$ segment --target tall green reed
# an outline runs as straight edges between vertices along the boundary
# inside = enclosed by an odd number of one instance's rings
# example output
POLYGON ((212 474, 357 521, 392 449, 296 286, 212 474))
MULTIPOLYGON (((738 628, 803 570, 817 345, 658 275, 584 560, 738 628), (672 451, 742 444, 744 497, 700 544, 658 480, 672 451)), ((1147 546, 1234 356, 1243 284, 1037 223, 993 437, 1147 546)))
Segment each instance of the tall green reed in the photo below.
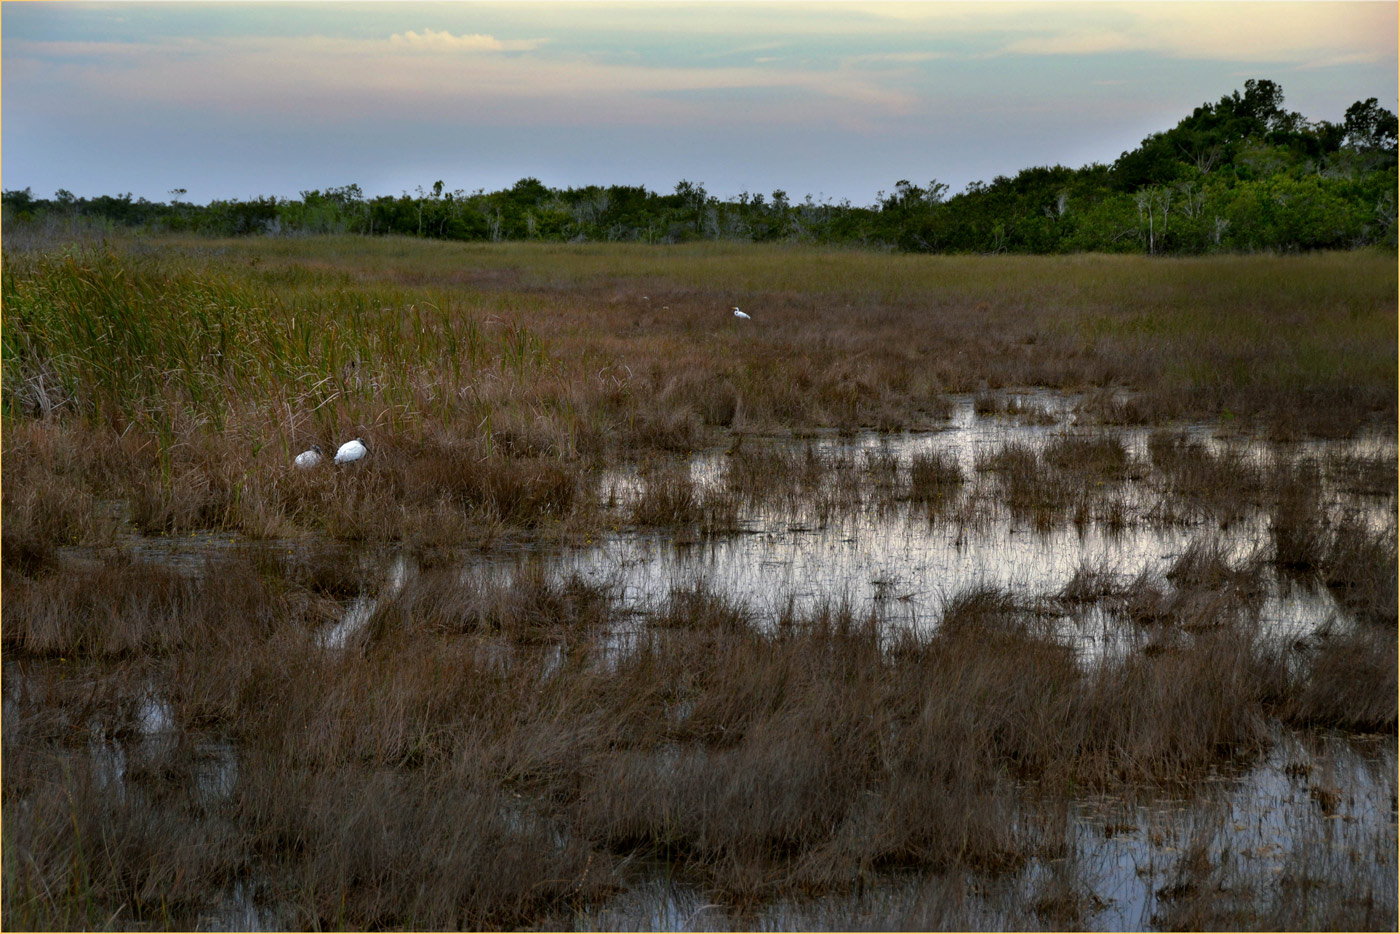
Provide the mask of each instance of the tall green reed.
POLYGON ((486 345, 476 310, 461 300, 381 288, 354 288, 338 277, 321 274, 269 276, 248 266, 180 255, 140 256, 133 251, 86 248, 56 253, 22 253, 8 258, 3 271, 3 359, 7 400, 24 408, 42 390, 58 396, 75 415, 121 428, 135 422, 155 431, 164 445, 181 425, 225 429, 231 416, 243 421, 259 413, 281 412, 283 423, 305 417, 324 430, 378 413, 397 424, 420 415, 425 399, 446 406, 469 375, 494 357, 518 377, 546 354, 537 334, 516 326, 496 349, 486 345))

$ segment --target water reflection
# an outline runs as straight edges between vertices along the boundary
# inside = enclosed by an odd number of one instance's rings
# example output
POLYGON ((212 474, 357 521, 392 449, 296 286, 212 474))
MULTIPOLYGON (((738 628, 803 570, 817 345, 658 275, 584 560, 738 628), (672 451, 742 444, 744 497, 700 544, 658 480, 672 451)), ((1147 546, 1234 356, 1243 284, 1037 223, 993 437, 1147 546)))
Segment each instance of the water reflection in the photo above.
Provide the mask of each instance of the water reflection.
MULTIPOLYGON (((1081 400, 1048 393, 1017 396, 1019 406, 1054 413, 1058 424, 1025 426, 1014 419, 977 417, 971 397, 957 398, 947 431, 767 443, 838 475, 823 492, 822 483, 792 486, 781 497, 743 500, 733 534, 697 538, 689 533, 628 527, 627 510, 649 481, 636 473, 611 473, 600 479, 602 501, 612 503, 618 530, 582 547, 537 549, 518 555, 474 556, 463 564, 463 576, 483 575, 507 587, 522 567, 541 568, 555 582, 574 576, 614 593, 623 613, 641 615, 662 606, 675 590, 701 587, 740 601, 763 618, 839 605, 896 626, 935 627, 948 599, 975 588, 996 587, 1059 618, 1056 631, 1089 661, 1124 651, 1141 641, 1121 617, 1102 606, 1058 606, 1054 598, 1087 567, 1112 580, 1164 582, 1173 564, 1194 545, 1210 545, 1228 562, 1244 563, 1268 554, 1271 516, 1259 508, 1241 510, 1222 526, 1172 513, 1170 521, 1160 521, 1163 493, 1150 482, 1147 468, 1129 468, 1110 494, 1123 522, 1061 520, 1040 530, 1002 507, 994 482, 977 469, 981 455, 1012 443, 1039 450, 1064 434, 1081 400), (915 457, 940 452, 954 456, 967 478, 956 498, 936 511, 881 495, 873 486, 908 469, 915 457)), ((1268 574, 1257 620, 1265 637, 1290 642, 1353 622, 1321 582, 1303 583, 1268 574)), ((1179 433, 1216 451, 1233 451, 1242 463, 1273 463, 1282 459, 1392 456, 1394 443, 1376 439, 1277 446, 1246 439, 1221 439, 1205 426, 1187 425, 1179 433)), ((382 602, 400 594, 413 571, 412 559, 401 553, 392 559, 377 593, 360 593, 320 638, 326 648, 342 648, 362 632, 382 602)), ((689 476, 699 490, 718 495, 734 484, 731 456, 711 450, 689 460, 689 476)), ((1332 490, 1337 507, 1363 512, 1373 528, 1395 529, 1394 497, 1356 497, 1332 490)), ((1149 460, 1149 429, 1117 429, 1131 462, 1149 460)), ((624 645, 628 633, 616 630, 605 637, 624 645)))
POLYGON ((1320 902, 1330 881, 1347 876, 1340 868, 1327 873, 1327 861, 1340 860, 1353 870, 1360 865, 1376 917, 1394 916, 1396 909, 1396 756, 1393 742, 1358 743, 1334 734, 1303 734, 1278 730, 1272 752, 1260 764, 1238 775, 1221 774, 1185 797, 1161 791, 1141 800, 1118 795, 1080 795, 1065 818, 1067 845, 1064 858, 1031 861, 1026 867, 1002 879, 978 879, 965 873, 890 874, 881 884, 849 893, 804 899, 779 899, 748 913, 709 901, 701 887, 672 877, 664 863, 639 869, 636 882, 607 903, 571 919, 580 930, 623 930, 1012 929, 1056 927, 1056 919, 1076 929, 1141 931, 1171 927, 1169 912, 1202 867, 1223 890, 1235 889, 1259 916, 1269 917, 1268 893, 1289 875, 1310 878, 1320 902), (1074 911, 1073 917, 1048 915, 1047 909, 1074 911), (1346 789, 1332 800, 1329 789, 1346 789))
POLYGON ((329 649, 342 649, 363 631, 373 616, 381 600, 391 599, 401 593, 410 575, 410 564, 406 556, 398 554, 391 563, 383 585, 377 595, 361 594, 352 599, 341 618, 321 633, 319 637, 322 646, 329 649))

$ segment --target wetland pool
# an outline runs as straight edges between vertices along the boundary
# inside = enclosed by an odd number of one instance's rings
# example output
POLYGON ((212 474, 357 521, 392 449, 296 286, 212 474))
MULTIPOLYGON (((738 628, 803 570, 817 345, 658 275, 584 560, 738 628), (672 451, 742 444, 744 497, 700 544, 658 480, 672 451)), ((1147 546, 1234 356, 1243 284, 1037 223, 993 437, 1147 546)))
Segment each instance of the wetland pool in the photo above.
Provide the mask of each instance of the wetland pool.
MULTIPOLYGON (((980 417, 971 398, 959 398, 945 431, 805 439, 745 439, 750 451, 772 452, 793 475, 767 477, 763 491, 744 488, 743 450, 701 452, 667 476, 700 506, 670 527, 633 521, 659 474, 646 468, 603 472, 597 493, 610 530, 593 541, 459 554, 448 565, 462 587, 481 592, 527 578, 563 587, 573 580, 607 596, 610 623, 590 636, 616 664, 678 592, 709 592, 741 608, 759 627, 836 608, 877 622, 882 632, 935 633, 952 603, 972 591, 1000 593, 1088 669, 1165 643, 1162 628, 1141 622, 1142 599, 1170 613, 1222 614, 1246 620, 1261 641, 1289 645, 1313 644, 1367 626, 1322 578, 1277 572, 1270 563, 1276 517, 1264 504, 1188 501, 1157 470, 1151 431, 1095 428, 1115 438, 1127 460, 1106 477, 1083 480, 1088 493, 1036 516, 1007 507, 1009 485, 994 462, 998 452, 1016 446, 1041 456, 1075 429, 1073 400, 1046 394, 1021 399, 1053 415, 1055 424, 1023 424, 1013 417, 980 417), (934 504, 908 493, 912 467, 921 457, 956 464, 959 477, 934 504), (1185 578, 1204 562, 1222 579, 1222 600, 1195 611, 1185 578), (706 528, 706 503, 723 506, 724 524, 706 528)), ((593 930, 1052 928, 1152 930, 1194 923, 1181 906, 1212 885, 1215 910, 1305 925, 1328 905, 1366 902, 1363 917, 1394 926, 1396 915, 1396 737, 1271 724, 1267 753, 1181 787, 1075 790, 1054 805, 1026 804, 1023 819, 1053 823, 1062 840, 1057 857, 1036 856, 994 877, 960 868, 863 874, 857 890, 737 906, 654 857, 623 861, 620 886, 608 897, 541 921, 541 926, 593 930)), ((1395 541, 1396 492, 1355 492, 1330 465, 1357 458, 1394 466, 1394 439, 1283 445, 1221 435, 1208 425, 1178 428, 1176 443, 1262 471, 1284 463, 1317 465, 1322 509, 1395 541)), ((409 549, 378 549, 359 555, 365 583, 313 637, 322 653, 372 652, 373 622, 411 594, 427 572, 409 549)), ((90 722, 84 755, 106 794, 131 795, 127 759, 150 759, 183 739, 155 671, 140 689, 130 727, 120 734, 90 722)), ((202 929, 279 929, 284 913, 252 872, 192 921, 202 929)), ((240 748, 219 736, 201 736, 190 751, 196 796, 211 808, 230 798, 240 779, 240 748)), ((4 731, 23 731, 29 695, 58 670, 53 661, 5 660, 4 731)), ((237 551, 236 542, 206 537, 206 543, 143 543, 140 555, 196 575, 207 571, 209 554, 237 551)), ((567 649, 563 642, 544 655, 545 677, 567 649)), ((443 558, 432 567, 440 586, 443 558)))

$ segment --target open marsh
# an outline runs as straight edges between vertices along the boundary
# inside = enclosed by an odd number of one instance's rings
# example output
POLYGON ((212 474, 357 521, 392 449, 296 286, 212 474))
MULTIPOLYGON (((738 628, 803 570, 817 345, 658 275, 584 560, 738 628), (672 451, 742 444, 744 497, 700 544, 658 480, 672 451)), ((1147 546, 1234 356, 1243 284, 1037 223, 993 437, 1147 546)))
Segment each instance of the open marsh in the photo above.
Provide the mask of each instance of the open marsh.
POLYGON ((109 252, 27 253, 6 261, 4 491, 4 919, 6 928, 714 928, 1393 929, 1397 925, 1395 271, 1365 255, 1146 262, 1114 258, 938 260, 794 250, 491 248, 335 238, 111 243, 109 252), (293 470, 295 452, 362 434, 372 454, 353 469, 293 470), (748 332, 724 316, 734 303, 755 312, 748 332))

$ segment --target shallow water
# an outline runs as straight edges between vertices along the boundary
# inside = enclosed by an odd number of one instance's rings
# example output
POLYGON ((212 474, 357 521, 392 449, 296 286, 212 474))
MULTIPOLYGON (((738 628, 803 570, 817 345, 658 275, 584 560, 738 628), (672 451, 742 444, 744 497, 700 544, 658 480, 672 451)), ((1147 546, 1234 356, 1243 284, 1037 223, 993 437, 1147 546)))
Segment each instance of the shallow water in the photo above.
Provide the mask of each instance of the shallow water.
POLYGON ((1224 883, 1263 894, 1287 874, 1325 880, 1328 860, 1366 867, 1360 875, 1380 917, 1396 912, 1396 755, 1393 737, 1358 741, 1334 734, 1310 734, 1279 730, 1271 751, 1260 764, 1238 775, 1220 775, 1187 797, 1165 792, 1143 801, 1103 795, 1079 797, 1065 819, 1069 854, 1062 860, 1032 860, 1024 869, 995 881, 936 874, 899 874, 860 893, 805 899, 781 899, 755 912, 737 912, 706 897, 701 888, 670 877, 664 866, 654 866, 608 903, 571 919, 582 930, 706 930, 931 929, 947 925, 981 929, 1054 928, 1070 918, 1038 917, 1032 908, 1048 896, 1073 890, 1080 906, 1071 926, 1088 930, 1152 930, 1160 927, 1193 858, 1204 857, 1224 883), (1312 789, 1345 789, 1335 802, 1312 789))
MULTIPOLYGON (((1144 800, 1088 796, 1078 797, 1066 819, 1070 855, 1063 866, 1034 860, 1024 870, 994 883, 894 875, 863 894, 774 902, 756 913, 736 913, 657 865, 635 873, 636 881, 608 903, 575 916, 569 923, 583 929, 673 930, 920 926, 947 918, 949 891, 957 891, 955 919, 964 924, 992 928, 1056 923, 1025 913, 1048 893, 1070 893, 1077 907, 1072 926, 1110 930, 1146 930, 1165 923, 1190 855, 1204 853, 1217 872, 1262 894, 1287 873, 1322 872, 1329 860, 1365 861, 1367 881, 1382 914, 1395 915, 1396 755, 1393 737, 1362 744, 1342 736, 1279 731, 1266 758, 1242 774, 1221 774, 1185 798, 1163 793, 1144 800)), ((744 603, 762 620, 837 604, 900 626, 935 627, 947 600, 974 587, 997 586, 1055 619, 1055 631, 1088 661, 1142 647, 1143 633, 1101 603, 1077 606, 1058 599, 1078 570, 1093 569, 1122 584, 1142 574, 1171 592, 1167 573, 1192 543, 1214 542, 1233 563, 1265 554, 1270 542, 1269 517, 1249 510, 1223 527, 1213 521, 1154 523, 1139 516, 1116 530, 1067 522, 1041 532, 1002 512, 984 513, 971 523, 899 503, 818 513, 790 500, 740 513, 738 533, 700 538, 668 531, 625 529, 580 547, 466 561, 462 572, 507 581, 531 563, 558 581, 573 575, 605 588, 638 617, 663 606, 673 591, 699 586, 744 603)), ((1064 426, 1018 426, 1013 420, 977 418, 964 400, 946 432, 800 442, 828 460, 882 457, 905 469, 915 454, 939 450, 954 453, 968 478, 963 497, 979 495, 978 454, 1011 442, 1043 446, 1064 426)), ((1326 588, 1267 574, 1256 618, 1262 636, 1290 641, 1353 623, 1326 588)), ((1336 455, 1339 446, 1267 446, 1236 439, 1220 440, 1202 426, 1186 426, 1186 433, 1215 449, 1234 449, 1252 461, 1336 455)), ((710 452, 692 458, 688 473, 699 490, 722 490, 727 479, 724 453, 710 452)), ((1394 498, 1335 495, 1341 507, 1365 511, 1372 527, 1394 530, 1394 498)), ((612 474, 602 481, 620 520, 647 480, 633 474, 612 474)), ((352 603, 326 644, 338 644, 374 612, 375 598, 363 597, 352 603)), ((398 555, 379 599, 399 593, 413 568, 398 555)), ((1130 480, 1122 483, 1131 510, 1147 514, 1153 496, 1130 480)), ((1147 431, 1120 432, 1133 459, 1147 460, 1147 431)), ((1342 446, 1351 454, 1393 454, 1393 445, 1363 441, 1342 446)), ((626 628, 602 635, 619 651, 626 651, 626 628)), ((546 677, 559 657, 546 654, 546 677)))
MULTIPOLYGON (((958 398, 947 429, 929 433, 747 442, 811 453, 819 462, 844 465, 847 487, 829 498, 789 495, 741 506, 732 535, 632 528, 628 510, 650 480, 634 472, 612 472, 600 478, 600 500, 610 503, 616 531, 581 546, 528 549, 525 553, 462 556, 460 573, 502 583, 538 567, 557 582, 574 576, 609 591, 629 621, 662 607, 675 590, 701 587, 747 606, 759 625, 780 615, 841 606, 894 627, 936 628, 948 600, 978 587, 998 587, 1037 612, 1086 664, 1142 647, 1148 636, 1105 601, 1074 602, 1063 593, 1078 572, 1092 569, 1121 587, 1141 576, 1170 595, 1172 566, 1194 545, 1214 542, 1235 565, 1264 554, 1271 545, 1268 514, 1247 507, 1225 522, 1208 516, 1157 522, 1146 429, 1115 430, 1139 469, 1111 485, 1127 519, 1113 527, 1061 517, 1042 530, 1001 507, 993 477, 976 468, 987 453, 1014 442, 1040 449, 1073 424, 1076 399, 1030 393, 1025 401, 1058 414, 1057 425, 1025 425, 1010 417, 978 418, 970 398, 958 398), (880 476, 902 476, 917 454, 950 453, 967 478, 954 499, 935 510, 882 495, 871 487, 880 476)), ((779 900, 755 912, 736 913, 656 865, 646 868, 615 898, 563 922, 584 929, 671 930, 969 926, 995 928, 1035 925, 1137 930, 1162 925, 1183 860, 1194 851, 1263 892, 1279 878, 1320 861, 1363 859, 1384 913, 1396 914, 1396 757, 1394 736, 1373 741, 1279 730, 1268 756, 1241 774, 1222 774, 1184 798, 1163 792, 1144 800, 1079 795, 1064 817, 1069 855, 1062 861, 1036 861, 1000 880, 890 874, 860 894, 779 900), (1073 919, 1038 918, 1026 912, 1048 893, 1067 893, 1078 909, 1073 919)), ((1267 574, 1253 617, 1264 637, 1290 641, 1355 624, 1325 587, 1267 574)), ((128 795, 127 763, 179 740, 168 704, 153 681, 138 700, 134 730, 118 738, 93 723, 87 754, 112 794, 128 795)), ((345 602, 341 617, 316 634, 326 652, 355 646, 382 603, 402 595, 419 571, 409 553, 390 553, 380 561, 380 584, 345 602)), ((1235 450, 1252 462, 1348 455, 1394 458, 1394 440, 1271 446, 1189 424, 1180 429, 1212 450, 1235 450)), ((238 780, 238 752, 231 744, 212 739, 198 745, 197 798, 210 803, 228 798, 238 780)), ((199 922, 209 930, 275 927, 277 914, 240 881, 199 922)), ((223 536, 145 543, 140 555, 202 574, 210 557, 235 546, 223 536)), ((1395 494, 1368 497, 1331 489, 1333 508, 1360 511, 1371 527, 1395 534, 1395 494)), ((697 490, 718 496, 731 481, 724 451, 697 454, 685 467, 697 490)), ((18 729, 26 669, 5 664, 4 730, 18 729)), ((599 635, 611 656, 628 651, 631 634, 627 621, 599 635)), ((561 665, 562 650, 544 654, 544 678, 561 665)), ((482 651, 510 651, 487 641, 482 651)))
MULTIPOLYGON (((915 626, 935 625, 948 598, 977 587, 996 586, 1030 602, 1051 600, 1082 568, 1099 570, 1124 583, 1141 574, 1159 581, 1193 542, 1216 542, 1233 562, 1265 554, 1270 545, 1269 517, 1262 510, 1247 510, 1223 528, 1208 520, 1162 523, 1149 519, 1157 494, 1139 468, 1113 491, 1129 513, 1121 528, 1063 520, 1044 532, 996 507, 996 495, 976 468, 979 456, 1013 442, 1039 449, 1066 430, 1076 400, 1050 394, 1030 394, 1026 402, 1061 414, 1061 425, 1017 425, 1013 419, 977 417, 970 398, 957 399, 948 430, 921 434, 876 435, 795 443, 825 462, 849 463, 880 456, 905 472, 914 456, 939 451, 955 456, 967 479, 957 501, 934 513, 915 504, 865 501, 853 509, 824 512, 794 501, 744 510, 738 523, 743 533, 696 540, 691 536, 631 530, 545 558, 555 572, 614 587, 624 606, 639 610, 658 607, 676 587, 706 586, 772 616, 785 607, 803 612, 834 604, 915 626), (959 507, 974 499, 992 502, 969 513, 959 507)), ((1346 615, 1323 586, 1287 585, 1272 579, 1259 618, 1266 632, 1291 640, 1330 625, 1346 625, 1346 615)), ((1270 445, 1239 439, 1220 440, 1204 426, 1188 425, 1180 431, 1217 449, 1229 447, 1251 462, 1346 453, 1373 456, 1394 452, 1393 441, 1366 439, 1335 444, 1270 445)), ((1061 631, 1091 657, 1110 643, 1100 613, 1064 613, 1061 631)), ((1335 493, 1342 505, 1366 515, 1371 526, 1395 532, 1395 497, 1347 497, 1335 493)), ((722 490, 726 477, 725 454, 711 451, 691 459, 690 475, 699 489, 722 490)), ((603 479, 621 516, 645 480, 613 476, 603 479)), ((1114 431, 1136 462, 1146 464, 1148 429, 1114 431)))
POLYGON ((388 570, 384 584, 376 596, 362 594, 352 599, 340 620, 325 629, 318 635, 322 646, 331 649, 341 649, 367 626, 381 600, 391 599, 402 591, 409 576, 409 564, 404 555, 400 554, 393 559, 388 570))
POLYGON ((1146 930, 1168 899, 1180 862, 1196 847, 1213 863, 1234 872, 1236 886, 1246 879, 1262 890, 1286 872, 1304 870, 1311 859, 1339 855, 1368 864, 1367 880, 1392 914, 1395 909, 1396 758, 1394 742, 1383 742, 1380 748, 1364 749, 1342 737, 1278 731, 1273 748, 1263 762, 1239 776, 1218 775, 1198 798, 1189 802, 1156 801, 1134 804, 1112 800, 1085 800, 1076 804, 1075 843, 1081 861, 1095 868, 1090 885, 1106 905, 1096 914, 1095 925, 1108 930, 1146 930), (1326 796, 1329 789, 1343 790, 1334 806, 1326 796), (1118 828, 1107 840, 1104 828, 1118 828))

